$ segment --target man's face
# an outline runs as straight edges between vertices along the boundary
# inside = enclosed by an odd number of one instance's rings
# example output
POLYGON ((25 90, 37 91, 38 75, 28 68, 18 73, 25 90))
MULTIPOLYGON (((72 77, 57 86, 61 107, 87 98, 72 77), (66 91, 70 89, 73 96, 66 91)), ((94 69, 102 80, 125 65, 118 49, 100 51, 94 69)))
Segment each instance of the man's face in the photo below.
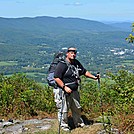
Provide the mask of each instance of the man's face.
POLYGON ((69 50, 68 50, 67 54, 67 58, 71 60, 75 59, 76 57, 76 52, 77 54, 76 49, 71 49, 69 50))

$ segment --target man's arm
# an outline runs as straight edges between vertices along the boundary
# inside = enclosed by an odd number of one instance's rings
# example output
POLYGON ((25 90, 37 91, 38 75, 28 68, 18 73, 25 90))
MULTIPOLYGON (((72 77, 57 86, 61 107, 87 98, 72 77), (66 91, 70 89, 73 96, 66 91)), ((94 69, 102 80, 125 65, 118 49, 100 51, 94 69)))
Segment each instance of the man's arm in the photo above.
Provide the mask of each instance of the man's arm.
POLYGON ((85 76, 92 79, 96 80, 100 78, 100 75, 95 76, 93 75, 88 71, 86 71, 85 76))
POLYGON ((54 78, 54 79, 60 88, 61 86, 62 90, 64 88, 64 84, 60 78, 54 78))
POLYGON ((65 85, 61 79, 59 78, 54 78, 56 82, 59 86, 60 87, 68 93, 71 93, 72 91, 69 87, 65 86, 65 85))

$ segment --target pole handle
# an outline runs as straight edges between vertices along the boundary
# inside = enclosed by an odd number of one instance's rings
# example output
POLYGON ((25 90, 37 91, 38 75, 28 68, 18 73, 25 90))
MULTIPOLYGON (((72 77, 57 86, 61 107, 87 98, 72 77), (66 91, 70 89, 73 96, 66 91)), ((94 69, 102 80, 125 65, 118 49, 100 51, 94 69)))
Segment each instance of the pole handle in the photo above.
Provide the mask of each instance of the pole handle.
POLYGON ((98 83, 100 83, 100 76, 99 78, 100 74, 100 71, 99 73, 98 71, 96 76, 98 77, 98 83))

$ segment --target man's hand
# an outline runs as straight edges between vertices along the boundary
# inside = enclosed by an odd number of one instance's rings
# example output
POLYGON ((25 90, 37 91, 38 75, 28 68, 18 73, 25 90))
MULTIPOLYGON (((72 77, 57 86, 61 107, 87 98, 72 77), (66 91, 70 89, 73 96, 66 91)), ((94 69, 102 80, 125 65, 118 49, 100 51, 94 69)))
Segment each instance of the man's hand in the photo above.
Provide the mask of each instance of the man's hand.
POLYGON ((66 93, 71 93, 72 91, 69 87, 65 86, 64 89, 66 93))
POLYGON ((100 78, 100 74, 98 72, 94 79, 95 80, 99 79, 97 80, 99 80, 100 78))
POLYGON ((96 76, 98 80, 99 78, 100 80, 100 74, 98 72, 96 76))

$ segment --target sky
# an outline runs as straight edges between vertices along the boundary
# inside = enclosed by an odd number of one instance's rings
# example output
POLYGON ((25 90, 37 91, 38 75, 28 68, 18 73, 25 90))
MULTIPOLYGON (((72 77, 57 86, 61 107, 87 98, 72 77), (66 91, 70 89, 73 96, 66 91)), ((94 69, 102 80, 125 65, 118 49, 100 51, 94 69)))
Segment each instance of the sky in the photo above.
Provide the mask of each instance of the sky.
POLYGON ((128 22, 129 21, 134 22, 134 0, 0 0, 0 17, 8 18, 12 18, 31 17, 43 16, 58 17, 63 17, 67 18, 70 17, 75 18, 79 18, 91 20, 104 21, 124 21, 128 22))

